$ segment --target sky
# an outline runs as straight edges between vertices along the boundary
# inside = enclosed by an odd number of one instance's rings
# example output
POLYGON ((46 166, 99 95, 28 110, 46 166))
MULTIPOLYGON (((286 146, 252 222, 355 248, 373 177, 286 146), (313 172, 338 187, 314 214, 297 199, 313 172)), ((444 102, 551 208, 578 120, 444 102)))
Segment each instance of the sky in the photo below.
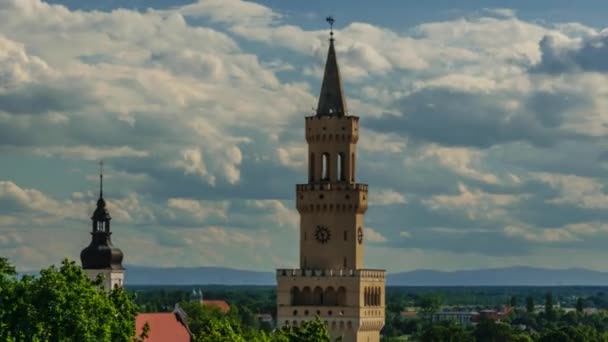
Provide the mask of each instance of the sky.
POLYGON ((328 43, 327 14, 335 17, 336 48, 350 114, 360 116, 357 181, 369 184, 370 204, 366 217, 366 266, 394 272, 417 269, 455 270, 523 265, 556 268, 579 267, 607 271, 608 217, 608 36, 605 4, 599 1, 445 1, 347 1, 135 0, 89 1, 0 0, 0 255, 7 257, 22 270, 36 270, 67 258, 75 260, 90 240, 91 218, 98 192, 98 161, 104 159, 104 192, 112 217, 113 243, 125 253, 125 264, 167 267, 219 266, 259 270, 297 267, 299 216, 294 206, 295 184, 306 182, 304 119, 316 106, 328 43))

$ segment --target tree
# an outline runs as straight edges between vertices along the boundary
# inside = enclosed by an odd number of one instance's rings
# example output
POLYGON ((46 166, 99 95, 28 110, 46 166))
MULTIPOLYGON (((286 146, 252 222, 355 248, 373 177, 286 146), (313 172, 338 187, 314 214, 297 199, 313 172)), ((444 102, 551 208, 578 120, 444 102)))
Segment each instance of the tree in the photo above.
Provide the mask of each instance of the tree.
POLYGON ((0 287, 0 341, 68 341, 96 342, 133 341, 135 334, 135 319, 137 308, 128 294, 122 289, 115 289, 109 295, 103 290, 100 279, 96 282, 91 282, 81 268, 71 261, 64 260, 59 268, 52 266, 41 271, 39 277, 25 276, 18 280, 13 269, 4 258, 0 263, 1 276, 0 287))
POLYGON ((432 316, 440 309, 441 301, 439 297, 431 295, 425 296, 420 298, 418 305, 420 309, 418 313, 422 320, 426 324, 430 324, 432 320, 432 316))
POLYGON ((534 309, 535 309, 533 297, 530 296, 526 298, 526 311, 531 314, 532 313, 534 313, 534 309))
POLYGON ((431 325, 426 325, 423 329, 418 339, 423 342, 442 342, 446 341, 455 342, 471 342, 475 341, 474 337, 459 324, 452 321, 443 321, 439 323, 431 325))
POLYGON ((328 331, 324 323, 317 316, 315 320, 307 321, 296 327, 288 326, 276 331, 272 341, 278 341, 301 342, 332 342, 328 331))
POLYGON ((554 316, 554 309, 553 296, 551 292, 548 292, 545 297, 545 313, 548 319, 552 319, 554 316))
POLYGON ((583 299, 580 297, 577 298, 576 306, 576 310, 579 314, 582 313, 583 313, 584 307, 583 299))
POLYGON ((509 305, 514 308, 517 307, 517 297, 515 296, 511 296, 510 299, 509 305))

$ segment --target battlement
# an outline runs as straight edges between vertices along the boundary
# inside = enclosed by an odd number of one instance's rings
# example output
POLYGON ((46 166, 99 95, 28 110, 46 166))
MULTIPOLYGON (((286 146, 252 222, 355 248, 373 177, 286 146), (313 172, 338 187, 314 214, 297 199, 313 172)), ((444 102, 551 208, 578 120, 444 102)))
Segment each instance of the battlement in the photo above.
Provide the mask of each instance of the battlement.
POLYGON ((300 213, 318 211, 334 211, 364 213, 368 207, 368 184, 338 183, 310 183, 308 184, 300 184, 296 185, 296 207, 300 213))
POLYGON ((358 141, 359 121, 359 117, 353 116, 310 116, 306 118, 306 139, 308 143, 331 142, 340 142, 355 143, 358 141))
POLYGON ((314 277, 318 278, 321 277, 350 277, 372 279, 385 279, 385 270, 373 269, 360 269, 356 270, 352 269, 343 269, 335 270, 331 269, 327 270, 297 269, 277 269, 277 277, 314 277))
POLYGON ((296 184, 296 190, 299 191, 359 191, 367 193, 368 189, 368 185, 360 183, 307 183, 305 184, 296 184))

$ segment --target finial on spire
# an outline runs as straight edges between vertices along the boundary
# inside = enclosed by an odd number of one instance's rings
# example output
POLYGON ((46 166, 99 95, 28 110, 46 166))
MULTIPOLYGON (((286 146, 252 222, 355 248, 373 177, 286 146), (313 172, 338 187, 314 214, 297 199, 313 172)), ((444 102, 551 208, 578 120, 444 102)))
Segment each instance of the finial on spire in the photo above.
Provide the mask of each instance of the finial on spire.
POLYGON ((99 174, 100 176, 100 198, 103 198, 103 166, 104 164, 102 160, 99 162, 100 172, 99 170, 100 174, 99 174))
POLYGON ((335 21, 336 20, 332 17, 334 16, 328 16, 326 19, 330 26, 330 40, 334 41, 333 40, 333 25, 335 21))

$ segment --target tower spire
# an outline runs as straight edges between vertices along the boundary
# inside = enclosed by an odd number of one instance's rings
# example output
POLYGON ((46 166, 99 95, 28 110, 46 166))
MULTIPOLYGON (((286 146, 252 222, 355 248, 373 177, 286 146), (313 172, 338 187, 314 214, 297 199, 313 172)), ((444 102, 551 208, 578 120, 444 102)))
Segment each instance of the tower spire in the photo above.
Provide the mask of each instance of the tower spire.
POLYGON ((100 199, 103 198, 103 166, 104 164, 102 159, 99 163, 100 169, 100 174, 99 172, 100 180, 100 186, 99 197, 100 199))
POLYGON ((330 42, 321 89, 316 115, 321 116, 343 116, 347 113, 345 99, 343 93, 342 84, 334 46, 333 25, 335 20, 331 15, 325 19, 330 25, 330 42))

